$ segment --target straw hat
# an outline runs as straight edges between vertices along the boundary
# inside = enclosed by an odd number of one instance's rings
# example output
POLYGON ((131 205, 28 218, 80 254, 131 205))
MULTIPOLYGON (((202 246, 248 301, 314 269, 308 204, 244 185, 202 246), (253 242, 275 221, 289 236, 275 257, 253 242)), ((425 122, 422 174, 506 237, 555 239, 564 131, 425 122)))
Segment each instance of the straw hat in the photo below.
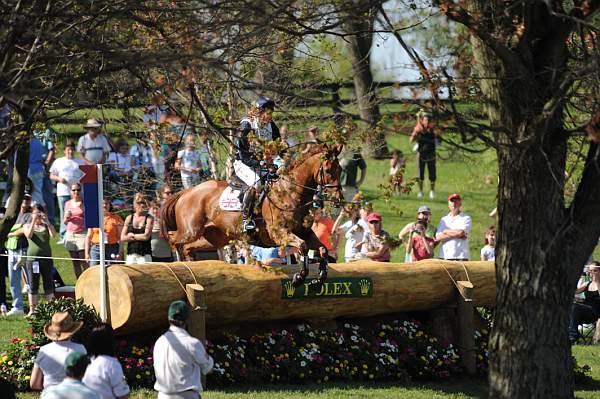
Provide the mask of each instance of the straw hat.
POLYGON ((51 341, 61 341, 69 339, 82 327, 83 323, 82 321, 73 321, 69 313, 65 312, 56 312, 52 317, 51 321, 44 328, 44 333, 51 341))
POLYGON ((99 128, 101 127, 101 123, 96 119, 94 118, 90 118, 92 119, 88 119, 86 124, 82 127, 87 128, 99 128))

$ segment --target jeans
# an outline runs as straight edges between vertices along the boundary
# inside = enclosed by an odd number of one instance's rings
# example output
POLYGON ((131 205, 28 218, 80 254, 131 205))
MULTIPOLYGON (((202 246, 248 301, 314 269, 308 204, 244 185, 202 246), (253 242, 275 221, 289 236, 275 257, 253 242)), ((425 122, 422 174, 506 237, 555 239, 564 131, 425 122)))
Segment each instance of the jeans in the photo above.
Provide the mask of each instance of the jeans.
POLYGON ((54 189, 54 183, 50 179, 46 173, 43 180, 43 195, 44 201, 46 205, 46 209, 49 222, 54 225, 55 223, 56 214, 54 189))
POLYGON ((33 185, 32 190, 31 197, 32 195, 32 201, 46 207, 44 199, 43 191, 44 171, 39 171, 41 172, 34 173, 27 176, 31 179, 33 185))
POLYGON ((64 205, 70 198, 69 194, 65 196, 58 196, 58 201, 60 216, 60 227, 59 234, 61 239, 64 239, 64 236, 66 232, 66 226, 64 223, 64 205))
MULTIPOLYGON (((119 252, 119 244, 105 244, 105 262, 107 265, 111 263, 111 260, 115 260, 119 252)), ((90 266, 96 266, 100 264, 100 250, 99 245, 96 244, 91 246, 90 253, 90 259, 91 257, 90 266)))
POLYGON ((184 189, 190 188, 193 187, 199 183, 199 178, 197 175, 193 175, 195 176, 187 177, 181 176, 182 186, 183 184, 184 189))
POLYGON ((10 290, 12 298, 12 308, 23 310, 24 306, 21 287, 22 265, 16 266, 21 258, 21 255, 26 255, 27 248, 24 249, 8 250, 8 268, 10 283, 10 290))

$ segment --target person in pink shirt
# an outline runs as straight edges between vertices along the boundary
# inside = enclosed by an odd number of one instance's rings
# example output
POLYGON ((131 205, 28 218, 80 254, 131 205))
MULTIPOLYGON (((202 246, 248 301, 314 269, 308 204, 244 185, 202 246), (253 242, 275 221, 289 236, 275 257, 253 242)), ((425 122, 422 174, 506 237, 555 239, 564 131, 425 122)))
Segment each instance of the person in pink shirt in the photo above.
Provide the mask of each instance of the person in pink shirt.
POLYGON ((71 199, 64 204, 64 219, 63 221, 66 226, 64 245, 73 260, 73 267, 76 278, 88 267, 87 263, 84 258, 86 231, 84 220, 84 214, 83 201, 81 195, 81 186, 77 183, 70 185, 70 191, 71 199))

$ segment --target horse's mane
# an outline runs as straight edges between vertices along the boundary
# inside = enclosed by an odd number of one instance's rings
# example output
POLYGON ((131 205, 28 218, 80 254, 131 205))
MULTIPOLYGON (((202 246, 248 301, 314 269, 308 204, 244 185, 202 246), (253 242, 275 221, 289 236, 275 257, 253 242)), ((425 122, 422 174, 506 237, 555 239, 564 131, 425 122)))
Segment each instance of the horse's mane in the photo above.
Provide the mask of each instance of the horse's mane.
POLYGON ((320 154, 325 152, 325 145, 323 144, 319 144, 311 147, 309 151, 300 158, 296 159, 291 162, 289 166, 289 170, 292 170, 297 167, 305 163, 307 160, 315 155, 320 154))

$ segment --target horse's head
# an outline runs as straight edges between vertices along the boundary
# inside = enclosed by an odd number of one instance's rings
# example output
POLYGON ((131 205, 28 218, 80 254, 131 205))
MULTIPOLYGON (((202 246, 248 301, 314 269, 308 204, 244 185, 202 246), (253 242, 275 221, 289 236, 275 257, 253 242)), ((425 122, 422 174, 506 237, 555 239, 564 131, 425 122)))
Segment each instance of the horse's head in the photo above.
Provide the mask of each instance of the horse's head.
POLYGON ((342 170, 338 157, 342 150, 343 145, 336 145, 332 146, 324 145, 321 162, 319 167, 314 176, 314 178, 318 185, 324 192, 324 194, 332 199, 337 204, 343 200, 342 188, 340 182, 342 170))

